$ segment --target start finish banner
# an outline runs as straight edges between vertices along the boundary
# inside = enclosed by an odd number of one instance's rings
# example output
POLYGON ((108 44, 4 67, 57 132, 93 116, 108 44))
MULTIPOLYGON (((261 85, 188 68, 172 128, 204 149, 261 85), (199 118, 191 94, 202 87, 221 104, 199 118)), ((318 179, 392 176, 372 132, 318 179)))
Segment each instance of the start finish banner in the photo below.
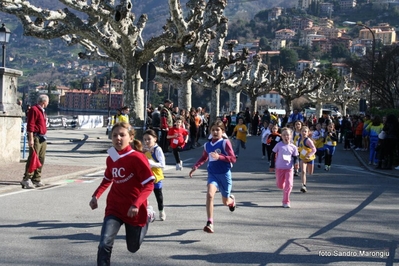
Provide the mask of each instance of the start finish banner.
POLYGON ((57 128, 92 128, 103 127, 104 119, 104 117, 100 115, 79 115, 77 116, 48 116, 47 119, 47 127, 56 129, 57 128))

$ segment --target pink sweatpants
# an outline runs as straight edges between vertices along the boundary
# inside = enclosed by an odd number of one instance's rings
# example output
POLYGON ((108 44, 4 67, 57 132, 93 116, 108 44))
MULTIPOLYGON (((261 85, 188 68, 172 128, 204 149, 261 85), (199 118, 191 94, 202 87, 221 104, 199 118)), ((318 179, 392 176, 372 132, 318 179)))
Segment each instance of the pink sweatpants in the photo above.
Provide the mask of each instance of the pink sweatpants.
POLYGON ((275 171, 276 179, 276 184, 279 189, 283 189, 283 199, 282 203, 284 204, 288 204, 291 202, 290 201, 289 197, 293 187, 293 169, 277 169, 276 167, 275 171))

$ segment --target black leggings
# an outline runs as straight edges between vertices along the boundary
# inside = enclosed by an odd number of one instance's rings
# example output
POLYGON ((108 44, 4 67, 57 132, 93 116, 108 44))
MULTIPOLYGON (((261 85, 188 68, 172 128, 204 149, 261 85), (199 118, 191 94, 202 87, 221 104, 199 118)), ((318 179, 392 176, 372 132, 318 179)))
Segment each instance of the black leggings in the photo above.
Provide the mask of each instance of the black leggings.
POLYGON ((164 209, 163 201, 163 197, 162 188, 154 188, 154 192, 157 202, 158 206, 158 210, 161 211, 164 209))
POLYGON ((332 160, 332 154, 331 156, 330 151, 331 150, 327 149, 325 151, 325 165, 330 166, 331 166, 332 160))
POLYGON ((180 147, 175 148, 173 150, 173 154, 177 165, 178 164, 179 164, 181 160, 180 161, 180 156, 179 152, 183 149, 180 147))

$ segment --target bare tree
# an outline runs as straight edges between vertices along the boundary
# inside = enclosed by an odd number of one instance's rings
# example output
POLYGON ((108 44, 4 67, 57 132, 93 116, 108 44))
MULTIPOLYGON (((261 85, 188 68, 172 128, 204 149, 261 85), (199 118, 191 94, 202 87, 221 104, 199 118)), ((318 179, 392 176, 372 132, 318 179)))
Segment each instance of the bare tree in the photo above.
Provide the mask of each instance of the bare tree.
POLYGON ((86 50, 79 53, 79 58, 92 60, 115 61, 124 69, 124 95, 125 103, 131 106, 131 124, 142 125, 144 121, 144 94, 140 87, 139 69, 143 64, 148 62, 158 54, 164 52, 168 49, 172 49, 176 52, 182 52, 193 47, 200 47, 205 33, 214 26, 219 23, 227 0, 209 0, 206 4, 202 1, 189 0, 187 4, 191 14, 185 19, 183 15, 183 10, 179 0, 168 0, 170 16, 165 26, 163 33, 146 41, 142 37, 142 33, 148 19, 147 15, 143 14, 137 20, 132 11, 133 6, 130 0, 115 1, 111 0, 58 0, 67 7, 61 10, 48 10, 32 5, 29 1, 17 0, 2 0, 0 4, 0 11, 14 15, 22 22, 25 35, 43 39, 63 38, 70 45, 81 44, 86 50), (85 14, 84 18, 80 15, 85 14))
MULTIPOLYGON (((291 111, 292 101, 303 96, 309 96, 313 92, 321 94, 326 88, 330 88, 331 92, 334 85, 335 80, 329 78, 325 76, 320 73, 309 69, 305 69, 302 73, 300 77, 296 77, 296 74, 293 72, 283 72, 281 69, 278 76, 278 80, 274 83, 274 90, 278 92, 282 97, 285 101, 286 106, 285 109, 288 115, 291 111)), ((324 96, 319 96, 319 98, 324 96)))

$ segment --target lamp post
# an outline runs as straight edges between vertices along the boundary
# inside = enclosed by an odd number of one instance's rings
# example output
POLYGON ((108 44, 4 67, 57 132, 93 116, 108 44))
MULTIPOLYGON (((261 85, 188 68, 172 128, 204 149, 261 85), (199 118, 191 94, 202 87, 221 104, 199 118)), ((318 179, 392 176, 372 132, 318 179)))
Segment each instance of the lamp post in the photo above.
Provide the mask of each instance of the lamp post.
POLYGON ((108 122, 109 126, 111 122, 111 117, 110 113, 111 109, 111 82, 112 70, 114 66, 115 63, 113 61, 109 61, 108 63, 109 71, 109 80, 108 97, 108 122))
POLYGON ((357 23, 356 25, 366 28, 371 34, 373 39, 372 40, 372 56, 371 75, 370 89, 369 98, 370 96, 369 103, 369 107, 371 111, 373 105, 372 100, 373 89, 374 77, 375 53, 375 34, 371 28, 361 23, 357 23))
POLYGON ((6 49, 5 47, 9 40, 11 33, 9 29, 5 27, 5 24, 3 23, 1 28, 0 29, 0 42, 2 45, 3 52, 2 57, 2 66, 4 69, 5 65, 5 59, 6 49))

